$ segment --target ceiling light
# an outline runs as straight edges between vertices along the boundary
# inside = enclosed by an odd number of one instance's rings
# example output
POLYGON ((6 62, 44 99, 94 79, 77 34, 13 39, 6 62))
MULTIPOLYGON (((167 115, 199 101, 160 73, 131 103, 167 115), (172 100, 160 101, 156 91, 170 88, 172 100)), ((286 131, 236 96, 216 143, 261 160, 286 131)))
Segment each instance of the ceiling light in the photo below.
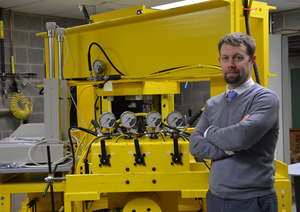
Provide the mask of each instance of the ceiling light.
POLYGON ((207 1, 209 0, 183 0, 185 1, 181 1, 168 4, 157 6, 151 7, 151 9, 162 10, 170 9, 175 8, 181 7, 184 6, 198 3, 207 1))

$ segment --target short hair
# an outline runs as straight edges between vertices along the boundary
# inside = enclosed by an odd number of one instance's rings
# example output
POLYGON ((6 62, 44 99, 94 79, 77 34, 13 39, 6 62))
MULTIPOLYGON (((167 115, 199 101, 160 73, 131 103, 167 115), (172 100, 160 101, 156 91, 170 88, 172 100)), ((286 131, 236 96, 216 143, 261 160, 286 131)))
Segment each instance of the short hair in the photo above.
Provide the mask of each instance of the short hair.
POLYGON ((234 46, 239 46, 242 44, 246 46, 247 53, 250 58, 251 58, 254 56, 256 48, 255 40, 248 35, 240 32, 235 32, 233 33, 227 34, 227 35, 221 38, 218 45, 219 53, 221 53, 221 48, 224 43, 234 46))

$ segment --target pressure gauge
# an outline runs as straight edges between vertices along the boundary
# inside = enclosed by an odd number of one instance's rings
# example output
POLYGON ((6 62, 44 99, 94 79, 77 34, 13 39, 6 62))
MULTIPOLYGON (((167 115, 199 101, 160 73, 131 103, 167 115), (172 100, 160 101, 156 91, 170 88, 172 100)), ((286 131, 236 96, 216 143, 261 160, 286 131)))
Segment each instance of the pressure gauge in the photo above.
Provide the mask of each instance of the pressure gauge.
POLYGON ((102 114, 99 118, 99 122, 102 127, 106 129, 109 129, 113 127, 116 121, 116 120, 115 116, 111 113, 110 112, 106 112, 102 114))
POLYGON ((122 125, 124 127, 128 129, 133 127, 136 123, 137 119, 134 113, 129 111, 125 111, 124 114, 123 112, 120 118, 120 122, 122 125))
POLYGON ((146 122, 148 126, 154 128, 158 127, 161 123, 162 122, 162 118, 161 115, 157 112, 151 112, 147 114, 145 120, 146 118, 146 122))
POLYGON ((93 70, 96 74, 100 74, 103 73, 103 72, 105 68, 105 63, 103 61, 99 60, 95 60, 93 64, 93 70))
POLYGON ((182 124, 183 118, 182 114, 176 111, 172 111, 174 112, 171 112, 167 115, 166 120, 169 126, 173 128, 179 127, 182 124))

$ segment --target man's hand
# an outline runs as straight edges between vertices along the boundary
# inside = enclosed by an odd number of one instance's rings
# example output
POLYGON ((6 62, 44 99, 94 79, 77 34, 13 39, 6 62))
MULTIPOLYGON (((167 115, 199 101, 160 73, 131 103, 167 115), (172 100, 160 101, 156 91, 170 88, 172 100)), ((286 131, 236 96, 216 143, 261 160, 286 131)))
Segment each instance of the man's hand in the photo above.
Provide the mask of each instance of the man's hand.
POLYGON ((245 121, 250 118, 250 115, 248 113, 240 122, 240 123, 244 121, 245 121))

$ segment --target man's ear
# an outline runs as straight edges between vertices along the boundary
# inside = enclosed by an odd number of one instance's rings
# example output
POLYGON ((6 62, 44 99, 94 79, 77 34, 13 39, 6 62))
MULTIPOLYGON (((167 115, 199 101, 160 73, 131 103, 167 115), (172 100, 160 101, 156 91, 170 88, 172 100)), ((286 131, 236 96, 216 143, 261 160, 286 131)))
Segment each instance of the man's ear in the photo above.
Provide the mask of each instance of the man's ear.
POLYGON ((250 59, 251 64, 251 68, 252 68, 256 60, 256 55, 252 55, 254 56, 250 59))
POLYGON ((219 62, 220 64, 220 57, 218 57, 219 62))

